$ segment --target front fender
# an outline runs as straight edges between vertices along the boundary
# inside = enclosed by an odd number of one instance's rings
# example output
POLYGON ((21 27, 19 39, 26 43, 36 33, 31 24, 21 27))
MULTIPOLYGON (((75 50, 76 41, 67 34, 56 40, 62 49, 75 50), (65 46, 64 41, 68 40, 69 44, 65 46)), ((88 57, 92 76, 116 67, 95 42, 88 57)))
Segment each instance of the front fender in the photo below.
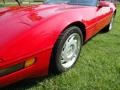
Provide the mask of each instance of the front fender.
POLYGON ((38 24, 33 27, 27 32, 17 38, 13 41, 10 41, 9 45, 5 46, 0 52, 0 58, 3 58, 5 60, 18 60, 16 59, 20 57, 24 57, 28 56, 27 57, 35 54, 38 53, 42 52, 48 49, 52 49, 56 41, 61 33, 66 27, 72 23, 77 21, 81 21, 82 23, 82 17, 79 16, 78 13, 66 13, 68 14, 64 13, 61 13, 61 14, 50 17, 41 23, 38 24))

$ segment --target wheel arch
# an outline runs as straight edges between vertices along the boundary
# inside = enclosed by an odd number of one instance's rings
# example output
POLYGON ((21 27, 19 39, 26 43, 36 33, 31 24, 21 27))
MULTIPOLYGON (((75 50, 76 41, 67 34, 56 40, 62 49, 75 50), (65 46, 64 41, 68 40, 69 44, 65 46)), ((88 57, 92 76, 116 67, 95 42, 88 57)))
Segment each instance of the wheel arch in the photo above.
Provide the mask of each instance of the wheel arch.
MULTIPOLYGON (((85 26, 82 22, 78 21, 74 22, 73 22, 67 25, 62 31, 58 37, 59 38, 59 37, 61 34, 62 33, 68 28, 72 26, 76 26, 80 28, 83 35, 83 44, 85 42, 86 36, 86 31, 85 26)), ((54 45, 54 46, 52 49, 52 54, 50 60, 49 68, 48 73, 50 74, 52 71, 53 73, 55 72, 51 69, 53 69, 54 57, 54 49, 57 47, 55 47, 57 45, 54 45)), ((58 39, 57 39, 55 43, 56 44, 58 40, 58 39)))
POLYGON ((83 43, 85 41, 86 37, 86 31, 85 26, 82 22, 78 21, 74 22, 73 22, 66 26, 62 32, 66 30, 68 28, 72 26, 76 26, 80 28, 83 35, 83 43))

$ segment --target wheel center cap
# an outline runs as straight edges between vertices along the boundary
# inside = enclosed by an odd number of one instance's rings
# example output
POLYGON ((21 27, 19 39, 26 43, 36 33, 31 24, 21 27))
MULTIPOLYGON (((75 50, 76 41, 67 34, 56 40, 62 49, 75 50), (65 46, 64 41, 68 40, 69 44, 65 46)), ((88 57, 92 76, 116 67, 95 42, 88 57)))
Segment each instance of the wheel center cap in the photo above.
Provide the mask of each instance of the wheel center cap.
POLYGON ((68 58, 71 58, 73 56, 75 47, 72 43, 72 45, 70 45, 67 53, 68 58))

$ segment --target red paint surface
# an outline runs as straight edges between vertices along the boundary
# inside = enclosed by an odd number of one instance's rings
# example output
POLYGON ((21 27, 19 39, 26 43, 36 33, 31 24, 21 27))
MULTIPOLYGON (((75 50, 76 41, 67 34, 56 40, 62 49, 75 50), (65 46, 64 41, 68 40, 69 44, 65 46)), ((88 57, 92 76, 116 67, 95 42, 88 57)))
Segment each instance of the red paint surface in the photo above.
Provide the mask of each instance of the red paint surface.
POLYGON ((10 84, 23 79, 32 77, 33 76, 40 76, 45 75, 48 73, 48 69, 50 60, 51 52, 52 54, 52 49, 56 41, 60 34, 66 27, 72 23, 77 22, 83 23, 85 27, 86 36, 85 38, 85 42, 109 23, 113 13, 116 9, 112 3, 108 3, 110 7, 104 7, 100 8, 91 6, 83 6, 71 5, 63 4, 57 5, 59 4, 53 5, 40 5, 28 7, 13 7, 1 8, 0 11, 0 62, 0 69, 3 69, 16 64, 25 60, 25 58, 31 57, 35 57, 36 59, 36 63, 30 67, 16 72, 2 77, 0 77, 0 86, 2 86, 10 84))

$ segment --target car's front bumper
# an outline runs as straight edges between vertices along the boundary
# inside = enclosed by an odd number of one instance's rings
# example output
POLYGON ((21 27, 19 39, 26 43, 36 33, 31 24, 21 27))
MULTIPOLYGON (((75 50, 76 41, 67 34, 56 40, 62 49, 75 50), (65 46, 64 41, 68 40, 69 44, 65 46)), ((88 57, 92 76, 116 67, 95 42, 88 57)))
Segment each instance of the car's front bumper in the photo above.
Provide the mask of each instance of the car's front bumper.
POLYGON ((36 64, 32 66, 27 68, 22 69, 7 75, 0 77, 0 87, 4 87, 5 86, 16 82, 27 78, 32 78, 40 76, 43 76, 48 74, 48 71, 46 70, 44 71, 42 67, 39 67, 38 69, 38 64, 37 66, 36 64))
POLYGON ((0 77, 0 87, 2 87, 8 85, 12 83, 14 83, 23 79, 27 78, 31 72, 31 70, 28 70, 31 68, 25 68, 27 69, 20 70, 10 74, 0 77))
MULTIPOLYGON (((30 67, 24 68, 21 69, 6 75, 0 77, 0 87, 2 87, 16 82, 27 78, 31 78, 35 77, 44 76, 48 74, 48 70, 50 61, 51 51, 53 50, 50 49, 48 50, 47 50, 43 52, 39 53, 35 55, 36 59, 36 62, 32 65, 30 67)), ((3 67, 6 66, 5 64, 3 67)), ((28 66, 28 65, 29 64, 25 65, 28 66)))

